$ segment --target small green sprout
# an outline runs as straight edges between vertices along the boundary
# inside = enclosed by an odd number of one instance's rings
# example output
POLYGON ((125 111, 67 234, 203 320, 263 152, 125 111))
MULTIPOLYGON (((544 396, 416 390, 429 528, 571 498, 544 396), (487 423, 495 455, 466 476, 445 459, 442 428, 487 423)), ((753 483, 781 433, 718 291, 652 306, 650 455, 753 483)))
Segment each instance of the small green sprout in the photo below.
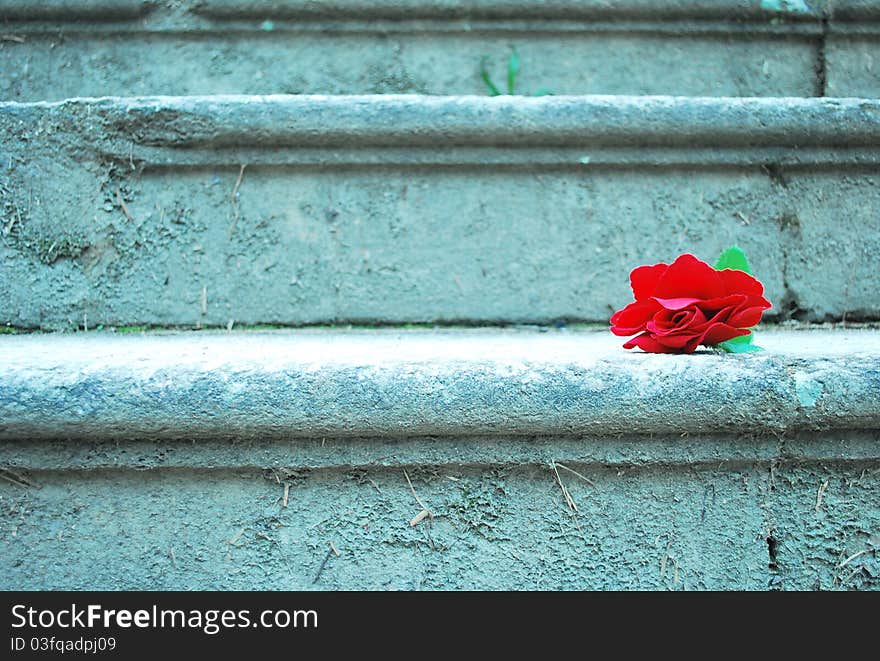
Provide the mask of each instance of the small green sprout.
MULTIPOLYGON (((517 79, 520 72, 520 59, 515 46, 511 46, 511 54, 508 61, 507 74, 507 95, 515 95, 516 91, 517 79)), ((500 96, 502 93, 499 88, 492 80, 488 68, 489 58, 487 55, 483 55, 480 62, 480 76, 487 89, 490 96, 500 96)), ((540 88, 533 96, 542 96, 551 95, 554 93, 544 88, 540 88)))

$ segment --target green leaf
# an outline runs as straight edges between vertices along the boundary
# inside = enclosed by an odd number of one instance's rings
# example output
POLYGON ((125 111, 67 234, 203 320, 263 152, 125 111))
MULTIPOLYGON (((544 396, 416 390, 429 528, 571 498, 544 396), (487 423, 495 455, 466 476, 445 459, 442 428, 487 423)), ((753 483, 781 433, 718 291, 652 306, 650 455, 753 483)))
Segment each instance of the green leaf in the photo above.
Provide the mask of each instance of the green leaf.
POLYGON ((736 345, 742 345, 751 344, 753 340, 753 331, 748 335, 735 337, 721 344, 736 345))
POLYGON ((722 252, 718 260, 715 265, 715 270, 722 270, 726 269, 739 270, 751 274, 750 266, 747 258, 744 252, 736 245, 734 245, 722 252))
MULTIPOLYGON (((715 265, 715 270, 721 270, 728 269, 742 271, 751 275, 750 265, 745 254, 737 245, 734 245, 723 251, 715 265)), ((738 336, 716 346, 729 353, 741 353, 764 350, 753 344, 754 330, 751 330, 750 334, 745 336, 738 336)))
POLYGON ((511 54, 508 65, 508 75, 507 80, 508 94, 513 95, 515 94, 516 79, 520 69, 520 61, 515 47, 511 47, 511 54))
POLYGON ((752 342, 754 335, 754 330, 748 336, 739 336, 719 344, 718 346, 725 351, 731 353, 743 353, 745 352, 760 351, 764 349, 755 345, 752 342))
POLYGON ((489 91, 490 96, 497 96, 502 95, 500 91, 491 79, 487 66, 488 58, 487 56, 482 56, 480 63, 480 74, 483 81, 489 91))

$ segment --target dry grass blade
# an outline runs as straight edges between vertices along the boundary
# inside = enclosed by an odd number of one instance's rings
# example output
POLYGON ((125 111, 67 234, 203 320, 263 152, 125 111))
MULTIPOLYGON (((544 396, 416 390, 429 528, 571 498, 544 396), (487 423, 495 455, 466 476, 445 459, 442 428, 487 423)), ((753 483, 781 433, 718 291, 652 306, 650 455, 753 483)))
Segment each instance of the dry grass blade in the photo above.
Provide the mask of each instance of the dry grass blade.
POLYGON ((231 197, 234 204, 236 202, 239 189, 243 180, 244 173, 247 166, 247 164, 242 164, 240 167, 240 171, 232 192, 231 197))
POLYGON ((861 556, 866 554, 875 552, 875 549, 865 549, 858 552, 847 558, 841 562, 838 566, 838 568, 842 568, 852 561, 861 556))
POLYGON ((823 496, 829 485, 829 481, 827 478, 819 487, 817 492, 817 496, 815 510, 818 514, 822 506, 823 496))
POLYGON ((412 483, 406 469, 403 469, 404 475, 411 491, 416 501, 423 510, 410 521, 410 526, 413 527, 416 525, 426 517, 433 517, 429 509, 421 500, 415 491, 412 483))
POLYGON ((126 217, 130 222, 135 223, 135 219, 127 206, 121 193, 121 190, 117 189, 116 194, 116 199, 118 204, 126 217))
POLYGON ((226 237, 231 238, 235 231, 239 218, 238 195, 240 187, 242 183, 247 164, 242 164, 236 181, 233 188, 230 199, 233 213, 233 219, 226 237))
POLYGON ((26 488, 40 488, 38 484, 8 468, 0 468, 0 478, 1 478, 13 484, 26 488))
POLYGON ((597 488, 594 482, 577 471, 566 466, 560 463, 556 462, 555 465, 559 468, 561 468, 573 474, 578 477, 590 486, 594 488, 597 488))
POLYGON ((578 509, 570 494, 562 481, 555 462, 551 462, 551 466, 554 471, 556 479, 560 487, 567 505, 571 511, 578 512, 578 509))
POLYGON ((340 555, 331 541, 330 548, 324 558, 312 582, 313 585, 317 583, 321 576, 326 566, 330 559, 334 554, 338 557, 340 555))

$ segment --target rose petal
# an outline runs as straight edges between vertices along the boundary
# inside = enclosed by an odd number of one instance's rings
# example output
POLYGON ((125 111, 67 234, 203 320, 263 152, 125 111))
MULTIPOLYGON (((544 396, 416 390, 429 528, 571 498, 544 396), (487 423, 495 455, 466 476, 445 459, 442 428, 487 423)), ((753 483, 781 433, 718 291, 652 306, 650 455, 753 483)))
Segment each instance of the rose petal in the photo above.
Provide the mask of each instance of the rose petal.
POLYGON ((698 298, 689 298, 685 297, 675 298, 665 298, 651 297, 651 300, 654 300, 667 310, 676 311, 701 302, 702 299, 698 298))
POLYGON ((648 353, 680 353, 674 349, 665 346, 661 344, 648 333, 644 333, 626 342, 623 347, 627 349, 631 349, 637 347, 648 353))
POLYGON ((677 334, 658 335, 654 336, 658 343, 677 351, 681 350, 693 340, 701 338, 702 332, 686 332, 677 334))
POLYGON ((695 327, 698 328, 707 322, 706 318, 702 311, 697 308, 690 308, 685 310, 673 311, 665 309, 658 311, 646 325, 646 330, 658 336, 681 333, 695 327), (686 315, 677 323, 673 321, 675 317, 682 314, 686 315))
POLYGON ((735 293, 748 294, 756 296, 762 296, 764 291, 763 284, 751 275, 739 270, 725 269, 718 272, 725 287, 727 293, 735 293))
POLYGON ((749 335, 750 331, 743 329, 735 328, 726 324, 720 323, 716 323, 710 325, 702 335, 699 343, 709 346, 719 344, 735 337, 749 335))
POLYGON ((726 323, 737 328, 747 328, 755 325, 759 323, 763 314, 764 308, 760 307, 749 307, 742 310, 738 310, 729 317, 726 323))
POLYGON ((653 318, 646 323, 646 331, 656 334, 665 334, 672 333, 681 328, 686 328, 693 320, 696 311, 693 307, 677 311, 663 310, 656 313, 653 318))
POLYGON ((610 320, 611 326, 611 332, 620 336, 628 336, 643 331, 647 322, 659 308, 658 304, 649 299, 644 301, 636 301, 631 303, 621 310, 614 313, 610 320))
POLYGON ((659 280, 653 294, 660 299, 673 299, 687 297, 694 297, 700 299, 710 299, 723 296, 728 293, 719 272, 708 264, 698 259, 691 254, 687 253, 678 257, 669 267, 659 280))
POLYGON ((637 301, 642 300, 649 297, 653 294, 659 280, 669 267, 664 263, 659 263, 654 265, 649 265, 639 266, 630 273, 630 281, 634 296, 637 301))
POLYGON ((695 337, 687 344, 682 348, 682 353, 690 354, 695 352, 701 342, 699 337, 695 337))

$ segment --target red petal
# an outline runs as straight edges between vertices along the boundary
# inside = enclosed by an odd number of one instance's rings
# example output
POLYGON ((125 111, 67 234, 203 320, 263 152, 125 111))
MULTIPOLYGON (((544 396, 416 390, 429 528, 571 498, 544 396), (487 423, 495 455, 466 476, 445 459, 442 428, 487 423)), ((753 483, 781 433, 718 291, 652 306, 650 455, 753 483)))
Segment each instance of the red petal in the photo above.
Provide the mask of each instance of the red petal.
POLYGON ((659 263, 654 265, 649 265, 639 266, 630 273, 630 281, 634 296, 637 301, 648 298, 653 294, 659 280, 669 267, 664 263, 659 263))
POLYGON ((668 299, 691 297, 702 299, 710 299, 724 296, 727 292, 719 272, 706 263, 687 253, 678 257, 669 267, 657 284, 654 294, 657 298, 668 299))
POLYGON ((621 310, 614 313, 610 320, 612 326, 611 332, 620 336, 628 336, 643 331, 646 323, 660 307, 657 303, 649 299, 645 301, 636 301, 631 303, 621 310))
POLYGON ((726 323, 737 328, 747 328, 755 325, 760 322, 763 312, 763 307, 751 307, 738 311, 730 316, 726 323))
POLYGON ((742 271, 727 269, 718 272, 722 280, 727 293, 732 294, 737 293, 758 296, 762 296, 764 291, 762 283, 752 276, 742 271))
POLYGON ((700 302, 696 305, 707 314, 707 318, 711 318, 714 314, 723 310, 735 310, 747 303, 749 297, 744 294, 732 294, 726 296, 709 299, 700 302))
POLYGON ((702 333, 687 332, 679 334, 660 336, 655 336, 657 341, 661 344, 675 351, 680 351, 693 340, 697 338, 697 344, 699 344, 699 338, 701 338, 702 333))
POLYGON ((698 329, 708 321, 702 311, 697 308, 674 312, 666 309, 658 311, 651 320, 646 323, 646 330, 656 335, 662 335, 679 334, 694 328, 698 329), (672 320, 674 315, 685 314, 685 318, 676 324, 672 320))
POLYGON ((739 336, 749 335, 750 331, 744 329, 740 329, 721 323, 717 323, 710 325, 701 338, 700 343, 708 346, 715 345, 739 336))
POLYGON ((666 347, 658 342, 649 333, 645 333, 630 340, 623 345, 624 348, 629 349, 636 347, 640 348, 644 351, 650 353, 680 353, 677 350, 666 347))
POLYGON ((682 353, 686 353, 688 354, 692 353, 696 350, 700 343, 700 337, 695 337, 682 349, 682 353))

